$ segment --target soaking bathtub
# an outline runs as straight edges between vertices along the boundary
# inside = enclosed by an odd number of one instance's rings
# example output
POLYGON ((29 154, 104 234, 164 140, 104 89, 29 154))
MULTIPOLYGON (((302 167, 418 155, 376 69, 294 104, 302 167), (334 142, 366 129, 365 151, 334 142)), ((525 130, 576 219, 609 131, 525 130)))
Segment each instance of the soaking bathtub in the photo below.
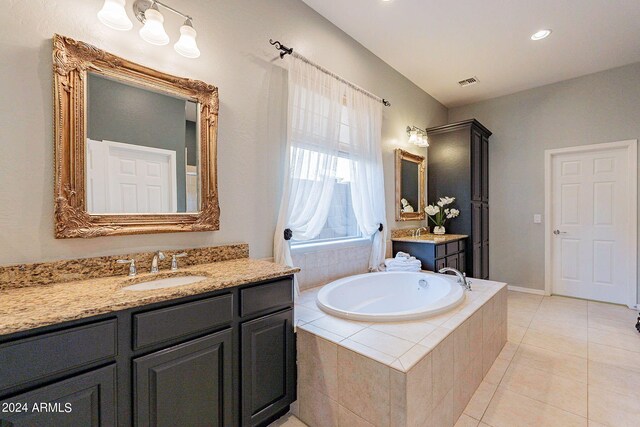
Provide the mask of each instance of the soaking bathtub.
POLYGON ((457 278, 428 272, 377 272, 346 277, 327 284, 318 293, 316 303, 320 309, 329 314, 352 320, 375 322, 390 322, 420 319, 447 311, 461 303, 465 297, 464 288, 457 283, 457 278))

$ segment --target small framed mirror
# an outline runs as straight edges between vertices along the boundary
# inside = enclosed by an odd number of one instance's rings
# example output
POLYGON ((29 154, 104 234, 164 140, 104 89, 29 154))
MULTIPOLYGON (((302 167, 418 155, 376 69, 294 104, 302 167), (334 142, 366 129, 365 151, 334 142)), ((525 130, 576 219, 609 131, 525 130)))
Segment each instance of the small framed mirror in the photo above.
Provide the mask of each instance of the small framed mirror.
POLYGON ((187 231, 212 231, 219 229, 219 212, 216 171, 216 145, 218 114, 218 92, 216 87, 202 82, 166 74, 126 60, 82 42, 56 35, 53 41, 54 92, 55 98, 55 200, 56 238, 67 238, 130 234, 187 231))
POLYGON ((425 177, 425 157, 405 151, 401 149, 395 149, 395 189, 396 221, 425 220, 425 193, 424 189, 425 177))

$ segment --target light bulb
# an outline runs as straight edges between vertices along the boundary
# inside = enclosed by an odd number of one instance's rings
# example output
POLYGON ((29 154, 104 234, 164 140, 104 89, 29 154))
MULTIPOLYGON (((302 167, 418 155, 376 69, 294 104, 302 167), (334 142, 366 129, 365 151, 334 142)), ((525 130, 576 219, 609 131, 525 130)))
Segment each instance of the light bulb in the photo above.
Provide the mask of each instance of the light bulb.
POLYGON ((196 41, 197 32, 193 27, 189 18, 181 27, 180 30, 181 35, 179 41, 174 45, 174 49, 181 55, 188 58, 198 58, 200 55, 200 51, 197 46, 196 41))
POLYGON ((125 0, 105 0, 103 7, 98 13, 97 16, 101 23, 113 29, 121 31, 129 31, 133 26, 133 24, 126 13, 125 6, 125 0))
POLYGON ((417 144, 418 140, 418 135, 417 130, 413 129, 415 130, 410 130, 409 135, 409 142, 415 144, 417 144))
POLYGON ((166 32, 163 25, 164 19, 163 15, 157 10, 157 6, 154 5, 145 11, 145 22, 143 28, 140 29, 139 33, 143 40, 151 44, 158 45, 165 45, 169 43, 169 37, 166 32))
POLYGON ((536 41, 541 40, 547 37, 551 34, 552 30, 548 29, 544 29, 538 31, 532 35, 530 36, 531 40, 536 41))

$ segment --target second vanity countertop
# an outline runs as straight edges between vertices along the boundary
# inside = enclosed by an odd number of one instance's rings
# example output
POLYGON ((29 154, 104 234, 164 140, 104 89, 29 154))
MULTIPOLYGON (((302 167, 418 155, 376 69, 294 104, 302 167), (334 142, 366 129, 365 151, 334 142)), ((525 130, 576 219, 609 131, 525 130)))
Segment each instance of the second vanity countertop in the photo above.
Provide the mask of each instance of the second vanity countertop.
POLYGON ((405 242, 427 243, 432 244, 438 244, 451 242, 464 239, 468 237, 467 235, 461 235, 451 234, 439 235, 428 233, 420 236, 412 237, 413 236, 396 237, 391 239, 392 241, 405 242))
POLYGON ((196 265, 184 268, 177 272, 165 271, 156 274, 144 273, 135 277, 117 276, 46 285, 31 286, 0 291, 0 336, 45 326, 170 300, 281 277, 295 273, 300 270, 266 261, 243 258, 241 259, 196 265), (188 275, 206 276, 208 278, 193 284, 162 289, 142 291, 126 291, 121 288, 134 284, 151 280, 188 275))

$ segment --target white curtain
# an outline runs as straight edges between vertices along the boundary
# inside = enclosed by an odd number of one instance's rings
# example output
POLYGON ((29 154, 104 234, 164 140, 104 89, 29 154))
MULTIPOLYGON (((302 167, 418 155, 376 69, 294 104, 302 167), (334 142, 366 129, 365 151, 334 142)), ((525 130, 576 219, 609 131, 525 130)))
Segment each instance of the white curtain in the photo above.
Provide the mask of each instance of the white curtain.
POLYGON ((369 271, 382 271, 386 250, 386 219, 381 137, 382 103, 361 91, 348 87, 346 93, 346 105, 349 119, 351 166, 351 195, 353 208, 361 233, 365 236, 373 236, 372 249, 369 261, 369 271))
POLYGON ((370 270, 378 270, 384 259, 384 252, 386 229, 384 203, 384 193, 380 138, 381 130, 381 103, 353 88, 309 63, 303 58, 293 55, 290 64, 288 82, 289 97, 288 104, 288 128, 283 195, 274 240, 274 257, 276 262, 293 266, 289 240, 285 240, 285 231, 290 229, 293 239, 301 241, 313 239, 319 235, 327 220, 336 181, 337 165, 341 150, 340 135, 342 112, 347 109, 350 126, 348 150, 352 152, 351 163, 352 182, 351 187, 353 209, 363 236, 375 235, 370 264, 370 270), (381 223, 384 228, 382 232, 378 231, 381 223))

